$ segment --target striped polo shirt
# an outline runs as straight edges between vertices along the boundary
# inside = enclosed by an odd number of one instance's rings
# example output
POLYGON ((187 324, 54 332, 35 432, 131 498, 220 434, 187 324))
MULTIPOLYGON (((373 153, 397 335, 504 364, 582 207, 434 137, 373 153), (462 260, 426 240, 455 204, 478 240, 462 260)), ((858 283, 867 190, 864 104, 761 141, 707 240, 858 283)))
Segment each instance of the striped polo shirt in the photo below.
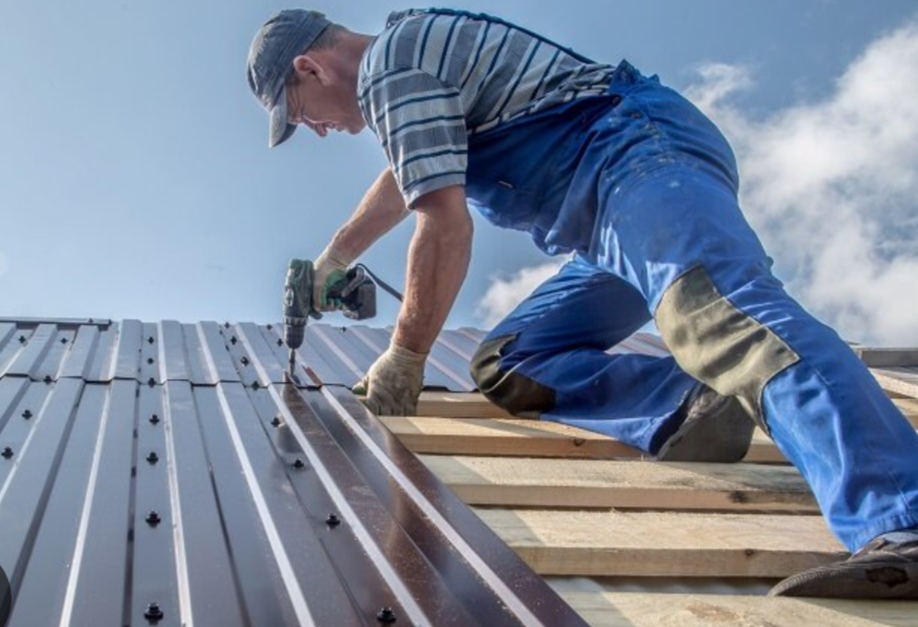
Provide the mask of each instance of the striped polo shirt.
POLYGON ((464 185, 469 137, 531 113, 575 99, 604 93, 610 83, 613 67, 592 62, 529 31, 494 18, 454 11, 410 10, 390 14, 386 29, 372 42, 363 56, 358 84, 359 101, 364 118, 381 143, 403 194, 410 207, 423 194, 452 185, 464 185))

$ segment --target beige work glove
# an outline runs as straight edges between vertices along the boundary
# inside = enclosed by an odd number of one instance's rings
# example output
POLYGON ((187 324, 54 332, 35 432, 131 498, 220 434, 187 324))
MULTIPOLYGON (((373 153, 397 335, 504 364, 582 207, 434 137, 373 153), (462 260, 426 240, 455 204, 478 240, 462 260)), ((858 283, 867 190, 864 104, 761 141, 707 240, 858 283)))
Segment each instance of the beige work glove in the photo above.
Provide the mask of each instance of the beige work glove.
POLYGON ((423 384, 423 375, 427 355, 418 353, 392 343, 386 352, 382 354, 370 368, 365 377, 353 389, 354 393, 367 396, 363 403, 376 415, 391 415, 408 416, 416 414, 418 400, 423 384))
POLYGON ((345 280, 348 266, 352 260, 347 258, 328 246, 314 263, 314 278, 312 300, 312 309, 322 312, 334 311, 340 308, 341 304, 339 300, 328 297, 328 291, 330 287, 339 282, 345 280))

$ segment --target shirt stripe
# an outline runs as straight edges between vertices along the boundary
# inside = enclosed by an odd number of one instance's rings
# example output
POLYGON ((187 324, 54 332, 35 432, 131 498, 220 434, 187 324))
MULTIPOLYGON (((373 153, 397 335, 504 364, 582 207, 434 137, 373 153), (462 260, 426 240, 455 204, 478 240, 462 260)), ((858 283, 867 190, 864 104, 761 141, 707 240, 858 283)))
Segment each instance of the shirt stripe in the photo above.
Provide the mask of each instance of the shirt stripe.
POLYGON ((464 184, 468 137, 537 111, 575 99, 604 93, 611 79, 613 66, 592 62, 533 33, 494 18, 452 11, 412 10, 390 14, 386 28, 367 49, 361 68, 358 86, 361 112, 380 140, 400 188, 410 206, 424 194, 447 185, 464 184))

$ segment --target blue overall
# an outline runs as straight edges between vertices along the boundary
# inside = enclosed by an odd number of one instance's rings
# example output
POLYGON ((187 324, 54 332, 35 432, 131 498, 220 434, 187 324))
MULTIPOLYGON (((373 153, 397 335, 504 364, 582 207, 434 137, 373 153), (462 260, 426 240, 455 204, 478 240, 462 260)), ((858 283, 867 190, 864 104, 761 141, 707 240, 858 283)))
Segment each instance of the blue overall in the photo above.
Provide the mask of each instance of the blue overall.
MULTIPOLYGON (((653 454, 673 431, 676 411, 700 380, 724 393, 713 373, 728 372, 736 351, 710 357, 698 351, 673 350, 674 358, 605 352, 656 317, 669 288, 696 270, 722 298, 717 305, 737 313, 790 357, 772 369, 754 398, 760 417, 780 450, 807 479, 832 530, 851 551, 883 532, 918 526, 918 436, 847 345, 794 301, 771 272, 771 262, 738 207, 736 164, 730 147, 715 126, 680 95, 622 62, 605 97, 587 98, 521 119, 470 138, 466 192, 472 205, 497 226, 528 231, 538 247, 550 254, 574 253, 574 257, 490 332, 488 339, 507 338, 499 350, 499 370, 516 372, 552 392, 552 403, 538 417, 605 433, 653 454)), ((730 323, 712 308, 713 328, 726 330, 730 323)))

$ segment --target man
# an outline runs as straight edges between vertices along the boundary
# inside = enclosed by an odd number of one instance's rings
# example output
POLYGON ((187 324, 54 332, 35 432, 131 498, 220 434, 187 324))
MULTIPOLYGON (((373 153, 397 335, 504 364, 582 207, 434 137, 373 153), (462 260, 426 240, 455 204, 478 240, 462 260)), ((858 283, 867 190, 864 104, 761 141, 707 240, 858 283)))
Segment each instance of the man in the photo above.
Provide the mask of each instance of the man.
POLYGON ((549 254, 573 254, 573 259, 492 330, 473 358, 472 373, 484 395, 516 415, 571 424, 609 434, 665 460, 737 461, 746 453, 755 420, 807 479, 832 530, 855 555, 843 563, 804 572, 777 585, 773 594, 875 598, 918 598, 918 437, 845 343, 788 296, 770 270, 771 262, 738 208, 736 167, 730 147, 713 124, 681 96, 622 61, 616 67, 594 62, 533 33, 488 16, 445 10, 392 13, 384 31, 375 37, 351 32, 316 12, 293 10, 274 15, 255 36, 248 60, 249 86, 270 113, 270 146, 286 141, 300 123, 324 137, 330 129, 355 133, 370 125, 390 163, 316 262, 314 303, 321 310, 333 309, 326 289, 369 246, 412 212, 417 220, 409 251, 406 293, 389 349, 372 365, 364 382, 368 407, 380 414, 411 414, 421 389, 425 358, 444 322, 467 272, 472 231, 468 203, 498 226, 529 231, 536 245, 549 254), (673 353, 670 359, 605 353, 652 319, 673 353))

